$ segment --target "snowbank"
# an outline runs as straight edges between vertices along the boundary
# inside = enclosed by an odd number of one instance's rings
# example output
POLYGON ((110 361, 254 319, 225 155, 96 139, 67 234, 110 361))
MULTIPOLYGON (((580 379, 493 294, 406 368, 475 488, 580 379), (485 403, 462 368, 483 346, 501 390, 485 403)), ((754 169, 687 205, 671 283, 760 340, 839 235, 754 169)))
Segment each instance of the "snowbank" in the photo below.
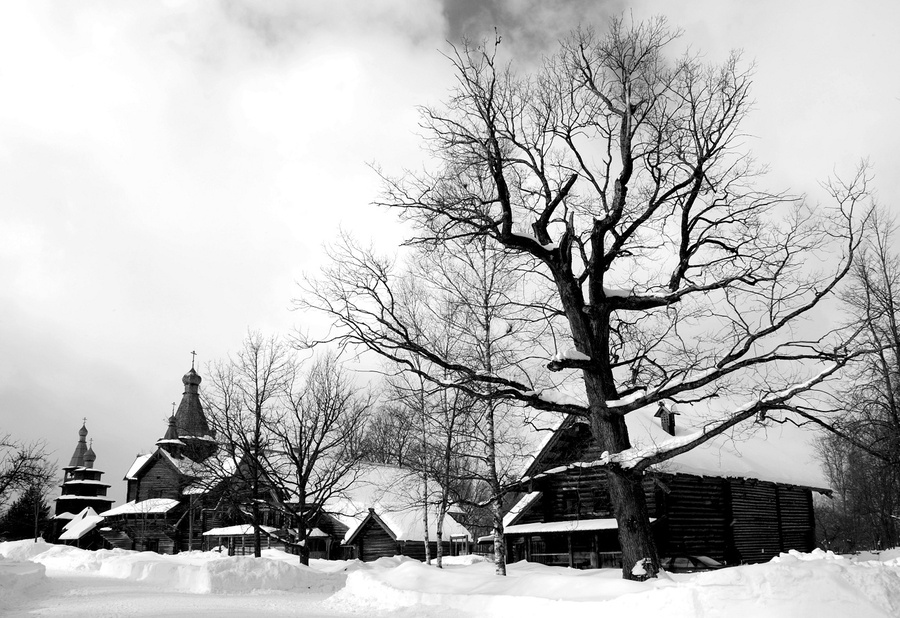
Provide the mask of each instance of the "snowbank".
POLYGON ((582 571, 522 562, 509 565, 509 578, 495 577, 493 564, 474 557, 446 558, 444 570, 404 557, 383 558, 369 564, 356 561, 312 561, 310 568, 300 566, 296 557, 276 550, 266 550, 262 558, 224 556, 213 552, 188 552, 173 556, 120 550, 84 551, 72 547, 29 542, 0 543, 0 613, 14 609, 27 598, 31 608, 42 595, 66 594, 44 584, 55 577, 66 578, 78 573, 79 587, 93 578, 103 578, 104 596, 111 582, 145 582, 140 589, 196 593, 191 611, 206 606, 212 616, 222 609, 223 597, 235 597, 227 603, 259 609, 262 598, 316 605, 313 615, 344 615, 349 611, 367 615, 377 611, 423 616, 466 615, 489 618, 559 615, 607 615, 687 617, 770 618, 806 617, 825 618, 884 618, 900 616, 900 552, 894 550, 849 558, 818 550, 808 554, 788 552, 767 563, 694 574, 662 574, 657 580, 641 583, 621 580, 618 569, 582 571))
POLYGON ((34 547, 25 546, 24 542, 0 543, 0 554, 12 560, 29 560, 46 568, 49 573, 87 573, 112 578, 145 582, 167 589, 201 594, 212 593, 243 593, 274 590, 281 591, 329 593, 343 587, 346 576, 343 572, 327 573, 300 565, 297 557, 281 552, 267 552, 267 556, 257 559, 249 556, 229 557, 213 552, 188 552, 176 555, 161 555, 151 552, 137 552, 117 549, 109 550, 87 551, 70 546, 28 542, 34 547))
POLYGON ((702 616, 727 616, 731 618, 793 618, 812 615, 818 618, 892 618, 900 615, 900 560, 854 562, 819 550, 811 554, 785 553, 767 564, 742 566, 713 572, 684 575, 662 575, 658 580, 642 584, 620 580, 618 570, 580 571, 523 563, 510 565, 508 578, 490 578, 491 565, 484 564, 462 569, 440 571, 409 560, 391 569, 358 570, 349 574, 346 587, 326 601, 331 607, 361 610, 387 610, 419 605, 434 606, 485 617, 514 617, 544 615, 617 615, 640 616, 665 615, 670 618, 702 616))

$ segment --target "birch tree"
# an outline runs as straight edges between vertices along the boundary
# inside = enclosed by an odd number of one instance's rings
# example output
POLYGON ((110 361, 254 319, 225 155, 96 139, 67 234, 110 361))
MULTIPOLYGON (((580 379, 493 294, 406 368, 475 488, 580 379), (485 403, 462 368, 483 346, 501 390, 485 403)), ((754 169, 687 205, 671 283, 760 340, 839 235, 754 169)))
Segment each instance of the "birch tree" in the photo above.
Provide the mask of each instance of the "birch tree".
POLYGON ((719 65, 705 64, 694 56, 672 57, 672 43, 681 35, 660 18, 633 25, 619 18, 603 34, 584 28, 573 33, 537 73, 521 76, 498 59, 499 45, 462 45, 449 56, 457 84, 443 105, 424 109, 421 120, 433 160, 423 171, 385 177, 383 205, 393 209, 416 230, 409 243, 428 245, 485 237, 533 262, 532 286, 551 285, 554 293, 547 320, 559 334, 557 351, 544 359, 546 369, 574 382, 575 392, 542 387, 529 375, 493 371, 443 356, 410 337, 394 292, 397 264, 368 252, 343 252, 301 302, 330 315, 342 341, 357 344, 420 372, 410 358, 421 358, 440 370, 422 377, 477 396, 585 418, 604 457, 593 465, 605 467, 626 579, 654 577, 660 568, 642 485, 644 471, 744 423, 789 406, 840 372, 860 351, 834 332, 800 322, 832 295, 849 270, 859 243, 859 222, 868 184, 864 168, 848 181, 827 184, 832 204, 811 209, 801 198, 764 189, 761 171, 744 147, 740 125, 751 106, 752 71, 735 52, 719 65), (644 448, 634 448, 625 420, 630 413, 668 401, 703 404, 717 398, 701 431, 644 448))

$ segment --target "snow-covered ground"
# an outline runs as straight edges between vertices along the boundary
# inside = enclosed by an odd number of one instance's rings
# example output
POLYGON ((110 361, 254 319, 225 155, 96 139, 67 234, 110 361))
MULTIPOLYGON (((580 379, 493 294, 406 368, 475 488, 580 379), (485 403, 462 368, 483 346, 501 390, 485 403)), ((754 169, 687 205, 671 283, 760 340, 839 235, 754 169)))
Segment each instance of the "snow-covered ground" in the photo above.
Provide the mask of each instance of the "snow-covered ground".
POLYGON ((300 567, 295 557, 268 549, 262 559, 195 552, 171 556, 117 550, 90 552, 64 546, 25 541, 0 543, 0 616, 304 616, 312 618, 347 616, 436 617, 463 616, 512 617, 575 615, 665 616, 669 618, 722 617, 860 618, 900 616, 900 550, 848 559, 819 551, 809 554, 785 554, 766 564, 744 566, 697 574, 666 574, 649 583, 625 582, 615 570, 578 571, 526 563, 511 564, 509 578, 495 577, 492 564, 473 558, 455 558, 443 571, 405 558, 382 559, 373 563, 314 561, 311 567, 300 567))

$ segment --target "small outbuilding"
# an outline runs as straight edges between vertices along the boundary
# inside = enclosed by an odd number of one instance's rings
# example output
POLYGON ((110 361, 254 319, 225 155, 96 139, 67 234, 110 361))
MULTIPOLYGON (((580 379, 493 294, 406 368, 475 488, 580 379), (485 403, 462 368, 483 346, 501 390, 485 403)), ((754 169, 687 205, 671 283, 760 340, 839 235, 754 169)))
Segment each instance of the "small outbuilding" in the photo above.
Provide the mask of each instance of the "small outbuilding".
MULTIPOLYGON (((434 496, 430 496, 427 509, 425 507, 425 485, 420 474, 412 470, 387 465, 371 465, 366 468, 347 493, 348 497, 331 506, 329 511, 342 513, 352 520, 343 541, 344 545, 351 548, 351 556, 366 561, 372 561, 382 557, 400 555, 425 560, 425 543, 427 538, 430 556, 436 556, 438 519, 434 496), (427 514, 427 536, 425 514, 427 514)), ((472 539, 468 531, 452 517, 451 513, 442 518, 442 553, 447 556, 467 553, 472 539)))

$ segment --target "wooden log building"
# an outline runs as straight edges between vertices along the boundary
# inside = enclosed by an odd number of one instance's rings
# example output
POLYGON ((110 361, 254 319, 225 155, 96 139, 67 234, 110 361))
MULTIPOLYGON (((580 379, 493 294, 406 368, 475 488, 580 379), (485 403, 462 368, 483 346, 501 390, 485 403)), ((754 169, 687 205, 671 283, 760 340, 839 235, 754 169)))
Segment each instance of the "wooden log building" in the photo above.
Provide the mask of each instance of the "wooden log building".
MULTIPOLYGON (((796 461, 787 466, 790 445, 771 437, 745 437, 733 444, 709 443, 650 470, 644 478, 644 490, 660 556, 704 555, 728 564, 763 562, 787 550, 811 551, 815 545, 812 492, 829 493, 806 462, 796 461)), ((504 522, 509 561, 526 560, 577 568, 620 567, 617 527, 610 502, 605 469, 589 464, 598 460, 601 454, 586 424, 570 416, 555 430, 523 475, 525 481, 504 522)), ((660 440, 676 432, 673 410, 655 413, 660 424, 644 419, 631 431, 636 440, 660 440)))
MULTIPOLYGON (((366 466, 347 493, 347 497, 332 503, 330 511, 344 513, 349 526, 343 542, 349 549, 347 557, 368 561, 400 555, 424 561, 426 536, 423 500, 425 491, 420 475, 414 471, 394 466, 370 464, 366 466)), ((467 554, 472 539, 469 531, 455 520, 452 513, 443 517, 442 551, 445 556, 467 554)), ((435 557, 437 550, 437 533, 436 495, 429 496, 427 540, 431 557, 435 557)))

